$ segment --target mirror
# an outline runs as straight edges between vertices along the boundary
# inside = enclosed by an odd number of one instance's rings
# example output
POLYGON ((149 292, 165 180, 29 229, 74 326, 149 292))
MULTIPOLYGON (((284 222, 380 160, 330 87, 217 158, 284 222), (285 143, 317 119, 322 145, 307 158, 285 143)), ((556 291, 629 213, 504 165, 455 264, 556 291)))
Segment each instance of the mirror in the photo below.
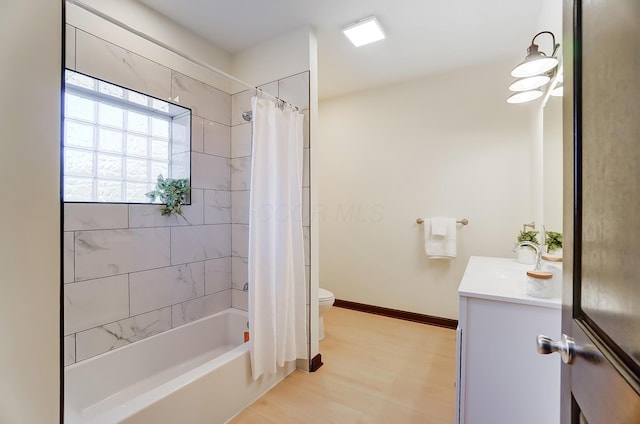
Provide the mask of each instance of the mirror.
POLYGON ((562 130, 562 97, 550 96, 547 101, 543 111, 543 222, 546 230, 551 231, 562 232, 563 176, 563 153, 562 130))

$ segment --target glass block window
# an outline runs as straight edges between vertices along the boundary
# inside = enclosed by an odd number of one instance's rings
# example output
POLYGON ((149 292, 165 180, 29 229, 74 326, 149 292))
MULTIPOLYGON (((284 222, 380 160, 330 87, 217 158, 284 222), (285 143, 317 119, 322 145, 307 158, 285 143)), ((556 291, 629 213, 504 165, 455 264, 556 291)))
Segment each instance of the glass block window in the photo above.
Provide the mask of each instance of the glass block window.
POLYGON ((180 106, 66 69, 63 160, 64 166, 64 201, 76 202, 151 203, 144 194, 154 189, 158 175, 168 178, 190 178, 190 145, 191 111, 180 106))

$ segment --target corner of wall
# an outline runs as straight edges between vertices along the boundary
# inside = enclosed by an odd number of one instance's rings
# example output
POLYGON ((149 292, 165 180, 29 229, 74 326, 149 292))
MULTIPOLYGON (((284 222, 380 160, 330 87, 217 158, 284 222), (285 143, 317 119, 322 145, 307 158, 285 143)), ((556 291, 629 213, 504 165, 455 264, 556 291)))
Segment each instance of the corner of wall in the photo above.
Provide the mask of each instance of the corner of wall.
POLYGON ((308 27, 302 27, 269 39, 237 53, 231 57, 231 71, 234 76, 254 86, 258 86, 296 74, 310 70, 309 43, 309 35, 312 30, 308 27))

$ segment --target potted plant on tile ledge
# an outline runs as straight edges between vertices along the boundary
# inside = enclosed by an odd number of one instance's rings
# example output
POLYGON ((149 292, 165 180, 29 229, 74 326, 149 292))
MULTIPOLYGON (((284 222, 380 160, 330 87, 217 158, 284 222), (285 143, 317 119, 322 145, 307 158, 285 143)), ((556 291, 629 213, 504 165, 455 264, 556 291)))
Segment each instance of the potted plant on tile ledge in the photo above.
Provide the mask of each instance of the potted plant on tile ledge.
POLYGON ((145 195, 150 198, 152 202, 159 200, 163 205, 161 209, 161 215, 166 216, 171 216, 173 213, 179 215, 188 222, 183 214, 182 207, 183 204, 187 203, 187 197, 190 192, 189 179, 173 179, 169 178, 165 179, 162 175, 159 175, 157 181, 156 187, 154 190, 147 193, 145 195))
MULTIPOLYGON (((529 264, 536 264, 536 251, 533 247, 529 246, 519 246, 516 250, 516 255, 518 263, 529 264)), ((526 231, 522 230, 517 237, 517 242, 528 241, 539 245, 538 238, 537 240, 538 231, 526 231)))

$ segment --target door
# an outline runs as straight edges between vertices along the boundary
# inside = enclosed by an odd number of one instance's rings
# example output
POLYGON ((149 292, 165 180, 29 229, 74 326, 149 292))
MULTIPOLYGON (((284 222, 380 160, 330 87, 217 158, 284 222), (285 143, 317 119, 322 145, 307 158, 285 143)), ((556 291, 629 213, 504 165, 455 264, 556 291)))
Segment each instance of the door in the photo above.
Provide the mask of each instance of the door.
POLYGON ((564 55, 565 60, 564 139, 565 176, 564 181, 564 232, 566 237, 563 304, 563 332, 574 339, 577 347, 590 355, 577 355, 573 365, 562 365, 562 424, 593 424, 640 423, 640 66, 640 2, 636 0, 564 0, 564 55))

